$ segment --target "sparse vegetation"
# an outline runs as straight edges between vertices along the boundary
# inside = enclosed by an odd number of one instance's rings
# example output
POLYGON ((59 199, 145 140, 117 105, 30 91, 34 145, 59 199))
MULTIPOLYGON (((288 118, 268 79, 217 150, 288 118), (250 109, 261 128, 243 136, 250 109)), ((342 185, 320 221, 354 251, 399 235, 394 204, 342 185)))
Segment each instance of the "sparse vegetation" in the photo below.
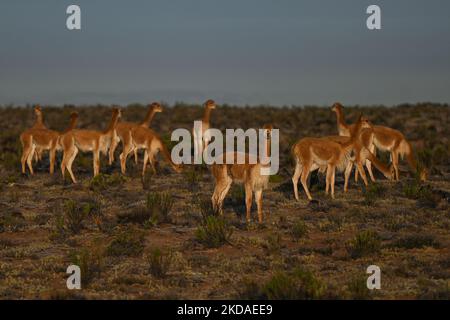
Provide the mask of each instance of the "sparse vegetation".
POLYGON ((367 278, 363 276, 356 276, 358 277, 354 277, 348 282, 347 287, 347 289, 349 294, 349 298, 359 300, 368 300, 372 299, 372 295, 371 292, 367 287, 367 278))
POLYGON ((144 176, 143 176, 141 181, 142 183, 142 189, 147 191, 150 190, 151 185, 152 181, 153 174, 148 171, 147 170, 144 176))
POLYGON ((118 235, 111 241, 106 250, 106 254, 109 256, 136 256, 140 255, 143 251, 144 247, 144 238, 142 234, 137 234, 131 230, 123 232, 118 235))
POLYGON ((378 233, 372 230, 366 230, 360 232, 351 240, 347 244, 347 250, 352 258, 359 258, 364 256, 371 255, 379 253, 381 246, 381 241, 378 233))
POLYGON ((165 252, 158 248, 155 248, 150 251, 150 253, 148 257, 149 269, 150 274, 157 278, 164 278, 169 270, 173 262, 173 254, 171 251, 165 252))
POLYGON ((299 241, 299 240, 307 235, 308 229, 306 224, 302 221, 297 221, 292 227, 290 232, 292 237, 295 241, 299 241))
POLYGON ((418 234, 413 234, 415 235, 410 235, 404 236, 394 241, 391 245, 393 247, 409 249, 418 248, 428 247, 439 248, 440 246, 439 242, 438 242, 434 236, 430 235, 418 234))
POLYGON ((372 206, 377 202, 379 198, 385 195, 385 189, 382 184, 378 183, 370 183, 365 189, 363 193, 364 199, 363 203, 367 206, 372 206))
MULTIPOLYGON (((220 107, 211 119, 216 128, 236 127, 251 128, 270 122, 280 129, 280 169, 264 194, 264 212, 267 218, 264 227, 244 223, 245 199, 243 186, 233 185, 225 200, 223 217, 211 207, 211 196, 213 183, 208 166, 186 166, 184 172, 192 169, 196 173, 175 174, 163 160, 154 177, 151 169, 141 183, 142 155, 138 167, 129 159, 130 175, 121 180, 118 153, 114 165, 108 166, 106 157, 101 158, 102 177, 92 180, 92 154, 79 152, 73 167, 79 183, 62 183, 59 170, 50 177, 48 155, 44 153, 42 161, 34 163, 35 175, 20 175, 21 147, 17 137, 33 121, 31 109, 11 107, 0 108, 0 121, 5 119, 0 136, 0 280, 0 296, 5 299, 162 299, 166 298, 189 299, 276 299, 281 296, 296 299, 398 299, 448 299, 449 260, 446 253, 449 246, 449 163, 446 151, 450 150, 448 118, 450 114, 448 106, 422 104, 389 108, 375 107, 365 108, 364 112, 374 124, 381 124, 401 129, 419 155, 418 162, 429 169, 430 179, 424 183, 406 171, 406 161, 401 161, 400 182, 389 182, 375 169, 377 182, 361 192, 361 183, 355 185, 352 174, 348 192, 343 192, 343 174, 336 172, 336 199, 332 200, 324 194, 324 175, 312 175, 310 183, 317 192, 313 202, 308 202, 300 185, 300 201, 293 200, 290 146, 302 136, 336 135, 336 124, 328 109, 288 107, 284 108, 258 107, 257 112, 252 108, 220 107), (79 264, 82 269, 82 292, 68 292, 64 279, 68 264, 79 264), (368 290, 366 268, 373 263, 382 267, 382 290, 368 290), (162 205, 155 195, 170 194, 167 205, 162 205), (308 275, 297 276, 295 270, 300 267, 308 275)), ((63 117, 74 109, 80 113, 80 127, 105 128, 112 112, 105 105, 82 108, 70 106, 65 108, 44 107, 47 127, 59 130, 68 120, 63 117)), ((200 107, 179 104, 168 112, 159 113, 151 127, 162 136, 174 128, 189 127, 200 114, 200 107)), ((140 121, 146 111, 145 106, 131 105, 124 112, 125 121, 140 121)), ((362 109, 348 108, 348 123, 353 122, 362 109)), ((377 151, 377 157, 386 164, 389 160, 389 153, 377 151)), ((60 164, 62 154, 58 151, 56 169, 60 164)), ((257 213, 253 203, 252 216, 257 213)))
POLYGON ((193 191, 197 189, 199 185, 199 183, 201 179, 201 173, 193 168, 192 169, 184 171, 183 174, 185 178, 186 183, 189 190, 193 191))
POLYGON ((149 193, 147 196, 147 209, 152 212, 151 217, 159 223, 170 222, 169 214, 173 206, 174 201, 170 193, 163 192, 161 193, 149 193))
POLYGON ((111 174, 113 175, 100 174, 90 180, 89 186, 91 190, 98 192, 104 191, 110 189, 108 188, 113 188, 121 186, 125 183, 126 179, 124 176, 118 173, 111 174))
POLYGON ((138 206, 132 209, 127 212, 118 214, 118 219, 119 223, 133 223, 142 224, 146 226, 152 226, 156 225, 160 223, 165 223, 170 222, 170 218, 169 214, 173 206, 174 201, 170 193, 148 193, 146 200, 146 206, 138 206))
POLYGON ((205 218, 197 229, 195 235, 197 241, 201 243, 207 247, 216 248, 221 246, 227 243, 230 243, 230 239, 233 232, 233 230, 229 225, 223 218, 210 215, 205 218))
POLYGON ((78 233, 82 229, 84 220, 87 216, 91 207, 89 206, 82 206, 74 200, 67 200, 64 204, 64 220, 65 226, 70 232, 74 233, 78 233))
POLYGON ((268 254, 279 254, 282 247, 282 237, 280 233, 270 233, 266 238, 265 242, 263 242, 263 248, 266 250, 268 254))
POLYGON ((80 267, 81 279, 82 288, 88 286, 96 277, 100 276, 101 271, 103 266, 103 258, 101 249, 97 248, 90 248, 88 249, 83 249, 76 251, 70 252, 69 258, 71 263, 80 267))
POLYGON ((311 272, 303 269, 297 268, 292 273, 280 272, 276 273, 269 281, 265 283, 262 290, 264 298, 271 300, 285 300, 308 299, 319 299, 323 297, 326 289, 322 282, 311 272))

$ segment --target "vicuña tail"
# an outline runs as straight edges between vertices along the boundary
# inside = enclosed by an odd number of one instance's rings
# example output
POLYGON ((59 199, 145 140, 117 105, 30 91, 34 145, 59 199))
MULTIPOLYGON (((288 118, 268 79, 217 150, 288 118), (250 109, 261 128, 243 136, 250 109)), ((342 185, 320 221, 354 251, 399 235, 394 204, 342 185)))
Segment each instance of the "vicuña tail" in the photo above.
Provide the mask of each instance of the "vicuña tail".
POLYGON ((406 159, 411 170, 414 174, 417 170, 417 163, 415 158, 414 155, 411 144, 406 140, 405 139, 401 141, 398 151, 399 149, 399 154, 402 158, 406 156, 406 159))
POLYGON ((161 151, 163 156, 167 162, 169 162, 173 169, 177 172, 181 172, 181 166, 176 164, 172 161, 171 156, 167 148, 164 143, 161 142, 161 151))

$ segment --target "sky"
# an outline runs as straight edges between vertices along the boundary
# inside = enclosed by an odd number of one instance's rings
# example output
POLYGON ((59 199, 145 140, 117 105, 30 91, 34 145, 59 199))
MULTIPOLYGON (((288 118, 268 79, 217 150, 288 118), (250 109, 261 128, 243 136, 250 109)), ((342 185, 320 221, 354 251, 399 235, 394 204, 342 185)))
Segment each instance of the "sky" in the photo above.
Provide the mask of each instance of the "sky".
POLYGON ((113 0, 1 0, 0 5, 0 104, 111 104, 148 103, 152 101, 200 103, 211 97, 220 104, 329 105, 336 101, 346 104, 389 105, 427 101, 450 103, 450 0, 397 0, 393 1, 375 0, 171 0, 131 1, 113 0), (381 7, 382 30, 371 31, 366 28, 366 7, 374 3, 381 7), (72 3, 81 7, 81 31, 69 31, 66 27, 66 9, 72 3))

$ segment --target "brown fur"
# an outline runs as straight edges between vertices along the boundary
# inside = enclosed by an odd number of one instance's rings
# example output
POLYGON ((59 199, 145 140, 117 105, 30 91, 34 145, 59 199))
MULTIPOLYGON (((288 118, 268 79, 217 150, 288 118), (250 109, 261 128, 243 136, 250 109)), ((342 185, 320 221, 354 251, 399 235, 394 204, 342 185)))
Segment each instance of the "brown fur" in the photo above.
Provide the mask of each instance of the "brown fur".
POLYGON ((172 162, 171 156, 167 148, 164 144, 161 138, 152 130, 148 128, 142 126, 138 126, 132 128, 128 133, 128 138, 131 142, 131 147, 123 151, 129 153, 122 153, 120 156, 121 162, 121 166, 125 166, 125 162, 128 154, 137 148, 141 149, 145 149, 143 167, 142 172, 142 176, 144 176, 146 171, 147 163, 150 162, 153 172, 156 173, 155 162, 155 157, 160 150, 164 158, 172 167, 176 172, 181 172, 181 167, 172 162))
MULTIPOLYGON (((258 220, 259 224, 263 222, 262 202, 262 193, 265 188, 267 188, 269 180, 269 175, 262 175, 261 170, 265 165, 261 164, 259 160, 256 164, 250 164, 249 155, 245 153, 245 158, 246 160, 244 164, 237 164, 237 153, 233 153, 235 164, 214 164, 210 167, 215 181, 215 186, 212 198, 212 204, 214 209, 219 211, 222 213, 223 202, 233 182, 243 184, 245 189, 246 207, 246 218, 249 223, 251 216, 251 209, 253 193, 254 193, 257 206, 258 220)), ((273 128, 270 124, 263 127, 267 130, 268 136, 266 143, 266 150, 268 156, 270 153, 270 135, 273 128)), ((227 155, 223 154, 224 160, 227 155)))
POLYGON ((341 171, 345 170, 345 178, 347 182, 353 160, 351 155, 363 127, 369 127, 368 121, 360 117, 357 124, 351 132, 351 137, 344 140, 340 143, 333 141, 328 138, 312 138, 308 137, 300 140, 293 146, 291 150, 296 162, 295 172, 292 178, 295 198, 299 200, 297 184, 301 176, 301 182, 309 200, 313 200, 307 185, 307 179, 310 172, 322 168, 326 168, 327 175, 326 178, 326 194, 331 187, 331 195, 334 199, 335 168, 341 171))
POLYGON ((192 132, 194 139, 194 143, 196 146, 198 153, 201 154, 205 149, 209 143, 210 139, 207 135, 206 137, 204 132, 210 128, 210 115, 212 110, 216 108, 216 104, 214 100, 208 99, 204 104, 204 112, 202 120, 202 128, 201 132, 202 136, 202 140, 196 139, 196 136, 200 134, 198 131, 198 133, 194 132, 194 128, 192 132))
MULTIPOLYGON (((112 141, 109 153, 109 164, 111 165, 114 161, 114 153, 117 146, 120 141, 122 141, 123 150, 128 150, 131 146, 132 142, 128 139, 130 131, 137 126, 141 126, 146 128, 149 127, 156 113, 163 111, 162 107, 159 103, 155 102, 148 106, 147 114, 143 121, 139 123, 123 122, 119 122, 116 127, 117 137, 116 139, 112 141)), ((138 164, 138 148, 134 148, 134 155, 135 163, 138 164)), ((125 174, 126 168, 123 166, 121 166, 122 173, 125 174)))
MULTIPOLYGON (((405 156, 410 168, 412 172, 416 172, 417 168, 417 164, 413 152, 411 145, 400 131, 388 127, 375 125, 373 128, 373 133, 370 141, 367 141, 366 144, 372 143, 364 146, 375 155, 375 147, 382 151, 389 151, 391 155, 392 166, 393 166, 395 180, 399 181, 399 171, 398 164, 399 156, 403 158, 405 156)), ((337 116, 337 122, 338 130, 340 135, 347 136, 354 125, 346 125, 343 112, 343 106, 336 102, 333 106, 333 111, 335 111, 337 116)), ((420 176, 422 180, 426 180, 427 172, 425 169, 421 169, 420 176)), ((373 176, 368 166, 369 175, 373 176)))
MULTIPOLYGON (((39 150, 39 158, 44 150, 49 150, 50 168, 50 173, 54 174, 54 167, 56 151, 62 149, 60 142, 60 138, 63 133, 60 133, 56 131, 47 129, 42 122, 42 116, 41 114, 40 119, 42 125, 34 126, 21 134, 20 138, 23 150, 21 159, 22 173, 26 173, 25 164, 26 163, 31 174, 34 174, 32 163, 33 156, 36 156, 37 150, 39 150)), ((78 114, 74 112, 71 115, 69 127, 63 132, 67 132, 75 128, 78 118, 78 114)), ((37 113, 41 113, 40 107, 37 113)))
POLYGON ((98 175, 100 171, 100 153, 107 154, 107 153, 112 141, 116 138, 116 133, 115 128, 122 112, 116 107, 113 111, 110 123, 107 129, 103 132, 92 130, 84 130, 80 129, 67 132, 61 136, 60 140, 64 151, 63 159, 61 165, 61 172, 64 179, 66 167, 74 184, 77 182, 72 170, 72 164, 79 150, 86 152, 93 152, 93 162, 94 176, 98 175))

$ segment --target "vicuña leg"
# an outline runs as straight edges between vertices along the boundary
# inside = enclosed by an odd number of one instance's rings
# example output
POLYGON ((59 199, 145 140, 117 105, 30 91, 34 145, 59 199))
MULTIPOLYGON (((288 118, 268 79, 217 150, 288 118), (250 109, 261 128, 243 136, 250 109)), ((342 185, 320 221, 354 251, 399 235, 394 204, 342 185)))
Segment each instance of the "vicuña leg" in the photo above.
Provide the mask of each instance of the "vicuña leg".
POLYGON ((32 176, 34 173, 32 165, 32 161, 35 150, 35 148, 36 148, 34 144, 31 144, 30 150, 28 154, 27 159, 26 161, 31 174, 32 176))
MULTIPOLYGON (((23 147, 21 160, 22 172, 24 175, 26 172, 26 168, 27 160, 31 151, 31 143, 32 145, 31 139, 24 139, 23 143, 23 147)), ((30 174, 32 171, 33 170, 30 170, 30 174)))
POLYGON ((398 159, 398 153, 396 149, 395 149, 391 152, 392 162, 395 172, 395 180, 397 181, 399 180, 399 176, 398 159))
POLYGON ((255 200, 257 205, 258 221, 260 223, 264 222, 263 221, 263 217, 262 204, 262 189, 259 189, 255 191, 255 200))
POLYGON ((252 186, 248 183, 246 184, 245 185, 245 189, 246 207, 246 219, 249 224, 251 217, 251 213, 252 199, 253 193, 252 186))
POLYGON ((113 138, 111 142, 111 144, 109 150, 109 165, 113 165, 112 164, 114 161, 114 157, 115 151, 118 145, 118 139, 114 138, 113 138))
POLYGON ((100 172, 100 153, 98 150, 93 152, 93 163, 94 177, 97 176, 100 172))
POLYGON ((122 174, 125 174, 126 172, 126 163, 128 156, 133 150, 135 147, 132 143, 130 134, 123 137, 123 150, 119 157, 120 159, 121 166, 121 170, 122 174))
POLYGON ((301 182, 305 192, 307 196, 310 201, 312 200, 312 197, 310 193, 308 188, 307 181, 309 175, 309 171, 311 166, 309 163, 303 165, 303 169, 301 175, 301 182))
POLYGON ((298 189, 298 181, 302 173, 302 165, 298 162, 300 161, 296 161, 296 164, 294 174, 292 178, 295 199, 298 201, 299 200, 298 189))
POLYGON ((72 170, 72 166, 74 159, 75 159, 78 152, 78 148, 74 147, 68 151, 67 165, 66 166, 67 170, 69 173, 73 182, 73 183, 77 183, 77 182, 72 170))
POLYGON ((53 174, 54 172, 54 168, 56 153, 56 146, 55 146, 51 148, 49 153, 50 163, 50 174, 53 174))

